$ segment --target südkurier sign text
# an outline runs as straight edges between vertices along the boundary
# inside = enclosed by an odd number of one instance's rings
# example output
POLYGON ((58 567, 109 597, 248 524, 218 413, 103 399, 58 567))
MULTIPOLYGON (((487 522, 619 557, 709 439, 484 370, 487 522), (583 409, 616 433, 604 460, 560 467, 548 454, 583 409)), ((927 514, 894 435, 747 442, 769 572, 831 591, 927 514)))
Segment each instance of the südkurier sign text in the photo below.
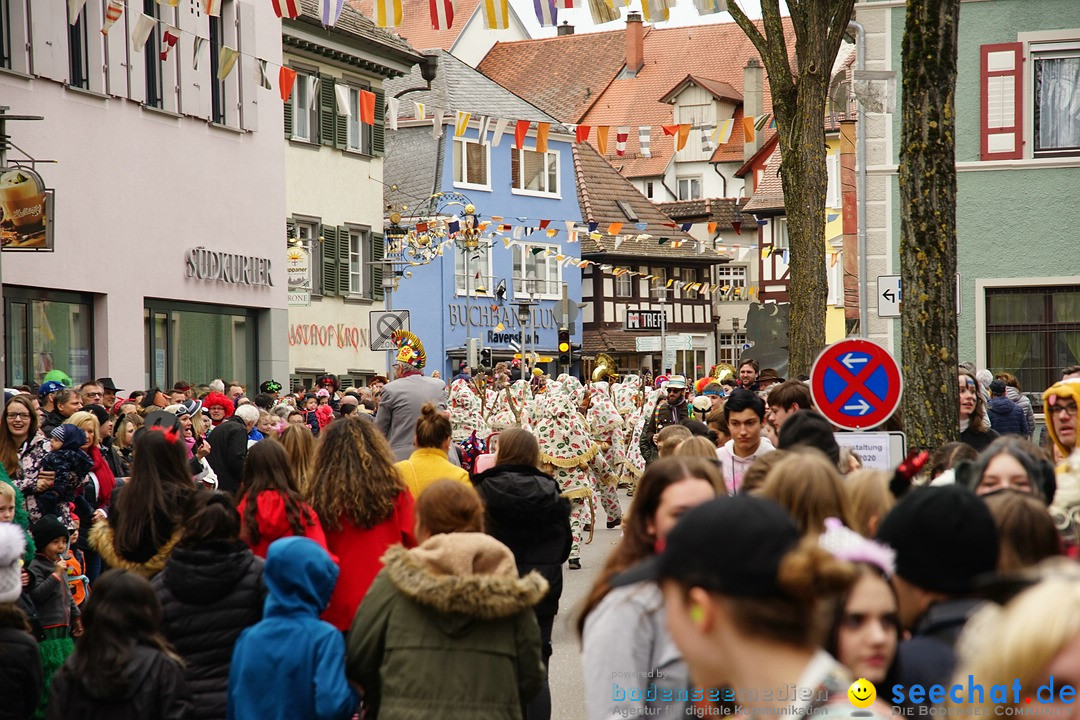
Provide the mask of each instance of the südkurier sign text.
POLYGON ((186 260, 186 276, 208 282, 223 282, 228 284, 273 287, 270 259, 209 250, 200 247, 189 249, 186 260))

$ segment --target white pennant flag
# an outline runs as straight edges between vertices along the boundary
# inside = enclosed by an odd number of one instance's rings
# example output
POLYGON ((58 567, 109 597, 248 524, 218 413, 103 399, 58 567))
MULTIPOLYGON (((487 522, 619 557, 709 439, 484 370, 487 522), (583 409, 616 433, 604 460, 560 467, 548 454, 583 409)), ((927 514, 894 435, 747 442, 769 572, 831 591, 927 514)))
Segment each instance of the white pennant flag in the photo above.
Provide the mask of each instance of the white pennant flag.
POLYGON ((502 137, 509 124, 509 120, 504 118, 498 118, 493 133, 491 143, 492 147, 498 147, 502 137))
POLYGON ((386 123, 389 128, 393 130, 398 130, 398 116, 400 108, 400 99, 395 97, 390 97, 386 99, 386 109, 387 113, 386 118, 386 123))
POLYGON ((488 140, 487 136, 488 126, 490 122, 490 118, 486 116, 481 116, 479 119, 479 132, 478 136, 481 144, 483 146, 488 144, 488 140))
POLYGON ((216 17, 220 17, 221 13, 221 0, 203 0, 204 9, 205 15, 216 17))
POLYGON ((68 20, 70 25, 75 25, 80 17, 83 8, 87 0, 68 0, 68 20))
POLYGON ((426 115, 425 104, 421 102, 414 102, 415 110, 415 116, 417 120, 426 120, 426 115))
POLYGON ((617 250, 625 240, 625 236, 617 235, 614 239, 614 249, 617 250))
POLYGON ((313 74, 304 76, 308 87, 309 109, 314 110, 318 109, 319 105, 319 96, 320 82, 318 76, 313 74))
POLYGON ((196 36, 193 43, 193 70, 198 72, 200 61, 202 48, 205 42, 203 38, 196 36))
POLYGON ((513 228, 513 237, 515 240, 519 240, 523 238, 524 228, 519 225, 513 228))
POLYGON ((265 89, 273 89, 267 70, 268 60, 259 59, 258 64, 260 75, 260 84, 265 89))
POLYGON ((444 111, 441 109, 435 109, 433 112, 433 137, 436 139, 442 137, 443 131, 444 111))
POLYGON ((576 221, 568 220, 564 222, 568 236, 573 233, 574 229, 576 225, 576 221))
POLYGON ((350 100, 350 89, 347 85, 336 84, 335 91, 337 103, 337 111, 338 115, 345 115, 351 120, 353 116, 350 100))
POLYGON ((132 33, 132 48, 134 52, 142 52, 157 21, 156 19, 143 13, 139 13, 135 26, 132 33))

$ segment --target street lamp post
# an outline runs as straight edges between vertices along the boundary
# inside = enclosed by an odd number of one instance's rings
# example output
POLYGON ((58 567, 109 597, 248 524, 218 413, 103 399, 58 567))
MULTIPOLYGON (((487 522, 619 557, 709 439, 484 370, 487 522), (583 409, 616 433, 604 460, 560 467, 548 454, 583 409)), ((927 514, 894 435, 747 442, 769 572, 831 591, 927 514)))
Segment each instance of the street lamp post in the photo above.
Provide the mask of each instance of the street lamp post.
POLYGON ((666 326, 667 322, 666 311, 666 304, 668 288, 665 286, 661 286, 656 288, 658 297, 658 301, 661 306, 662 315, 661 332, 661 344, 660 353, 661 357, 659 374, 666 375, 667 371, 666 364, 666 326))
POLYGON ((538 303, 529 295, 516 300, 517 312, 521 334, 522 378, 528 380, 528 336, 531 332, 531 314, 532 308, 538 303))

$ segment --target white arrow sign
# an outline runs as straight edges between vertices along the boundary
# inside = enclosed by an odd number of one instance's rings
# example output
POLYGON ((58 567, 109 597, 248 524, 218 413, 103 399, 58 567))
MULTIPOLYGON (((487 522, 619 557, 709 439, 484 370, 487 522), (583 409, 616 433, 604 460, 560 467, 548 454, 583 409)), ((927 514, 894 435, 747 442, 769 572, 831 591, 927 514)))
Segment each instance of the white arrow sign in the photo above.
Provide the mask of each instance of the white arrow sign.
POLYGON ((844 411, 858 411, 858 415, 865 415, 873 407, 867 403, 861 396, 859 399, 859 404, 855 405, 844 405, 844 411))
POLYGON ((842 364, 850 371, 854 370, 853 365, 868 362, 868 358, 864 357, 855 357, 852 353, 848 353, 841 360, 842 364))

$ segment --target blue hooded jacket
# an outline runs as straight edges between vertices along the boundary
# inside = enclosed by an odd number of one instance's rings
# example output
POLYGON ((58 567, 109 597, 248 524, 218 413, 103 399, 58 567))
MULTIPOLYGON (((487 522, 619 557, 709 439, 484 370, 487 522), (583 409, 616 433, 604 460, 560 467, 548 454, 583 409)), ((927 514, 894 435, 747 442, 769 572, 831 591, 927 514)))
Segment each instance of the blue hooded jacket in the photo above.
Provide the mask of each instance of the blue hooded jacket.
POLYGON ((288 537, 270 544, 265 563, 264 577, 268 592, 262 621, 244 631, 236 643, 229 676, 228 715, 229 720, 293 720, 300 718, 315 720, 348 720, 356 710, 360 698, 345 679, 345 640, 339 630, 318 618, 329 602, 338 577, 338 568, 325 550, 312 540, 301 537, 288 537))

